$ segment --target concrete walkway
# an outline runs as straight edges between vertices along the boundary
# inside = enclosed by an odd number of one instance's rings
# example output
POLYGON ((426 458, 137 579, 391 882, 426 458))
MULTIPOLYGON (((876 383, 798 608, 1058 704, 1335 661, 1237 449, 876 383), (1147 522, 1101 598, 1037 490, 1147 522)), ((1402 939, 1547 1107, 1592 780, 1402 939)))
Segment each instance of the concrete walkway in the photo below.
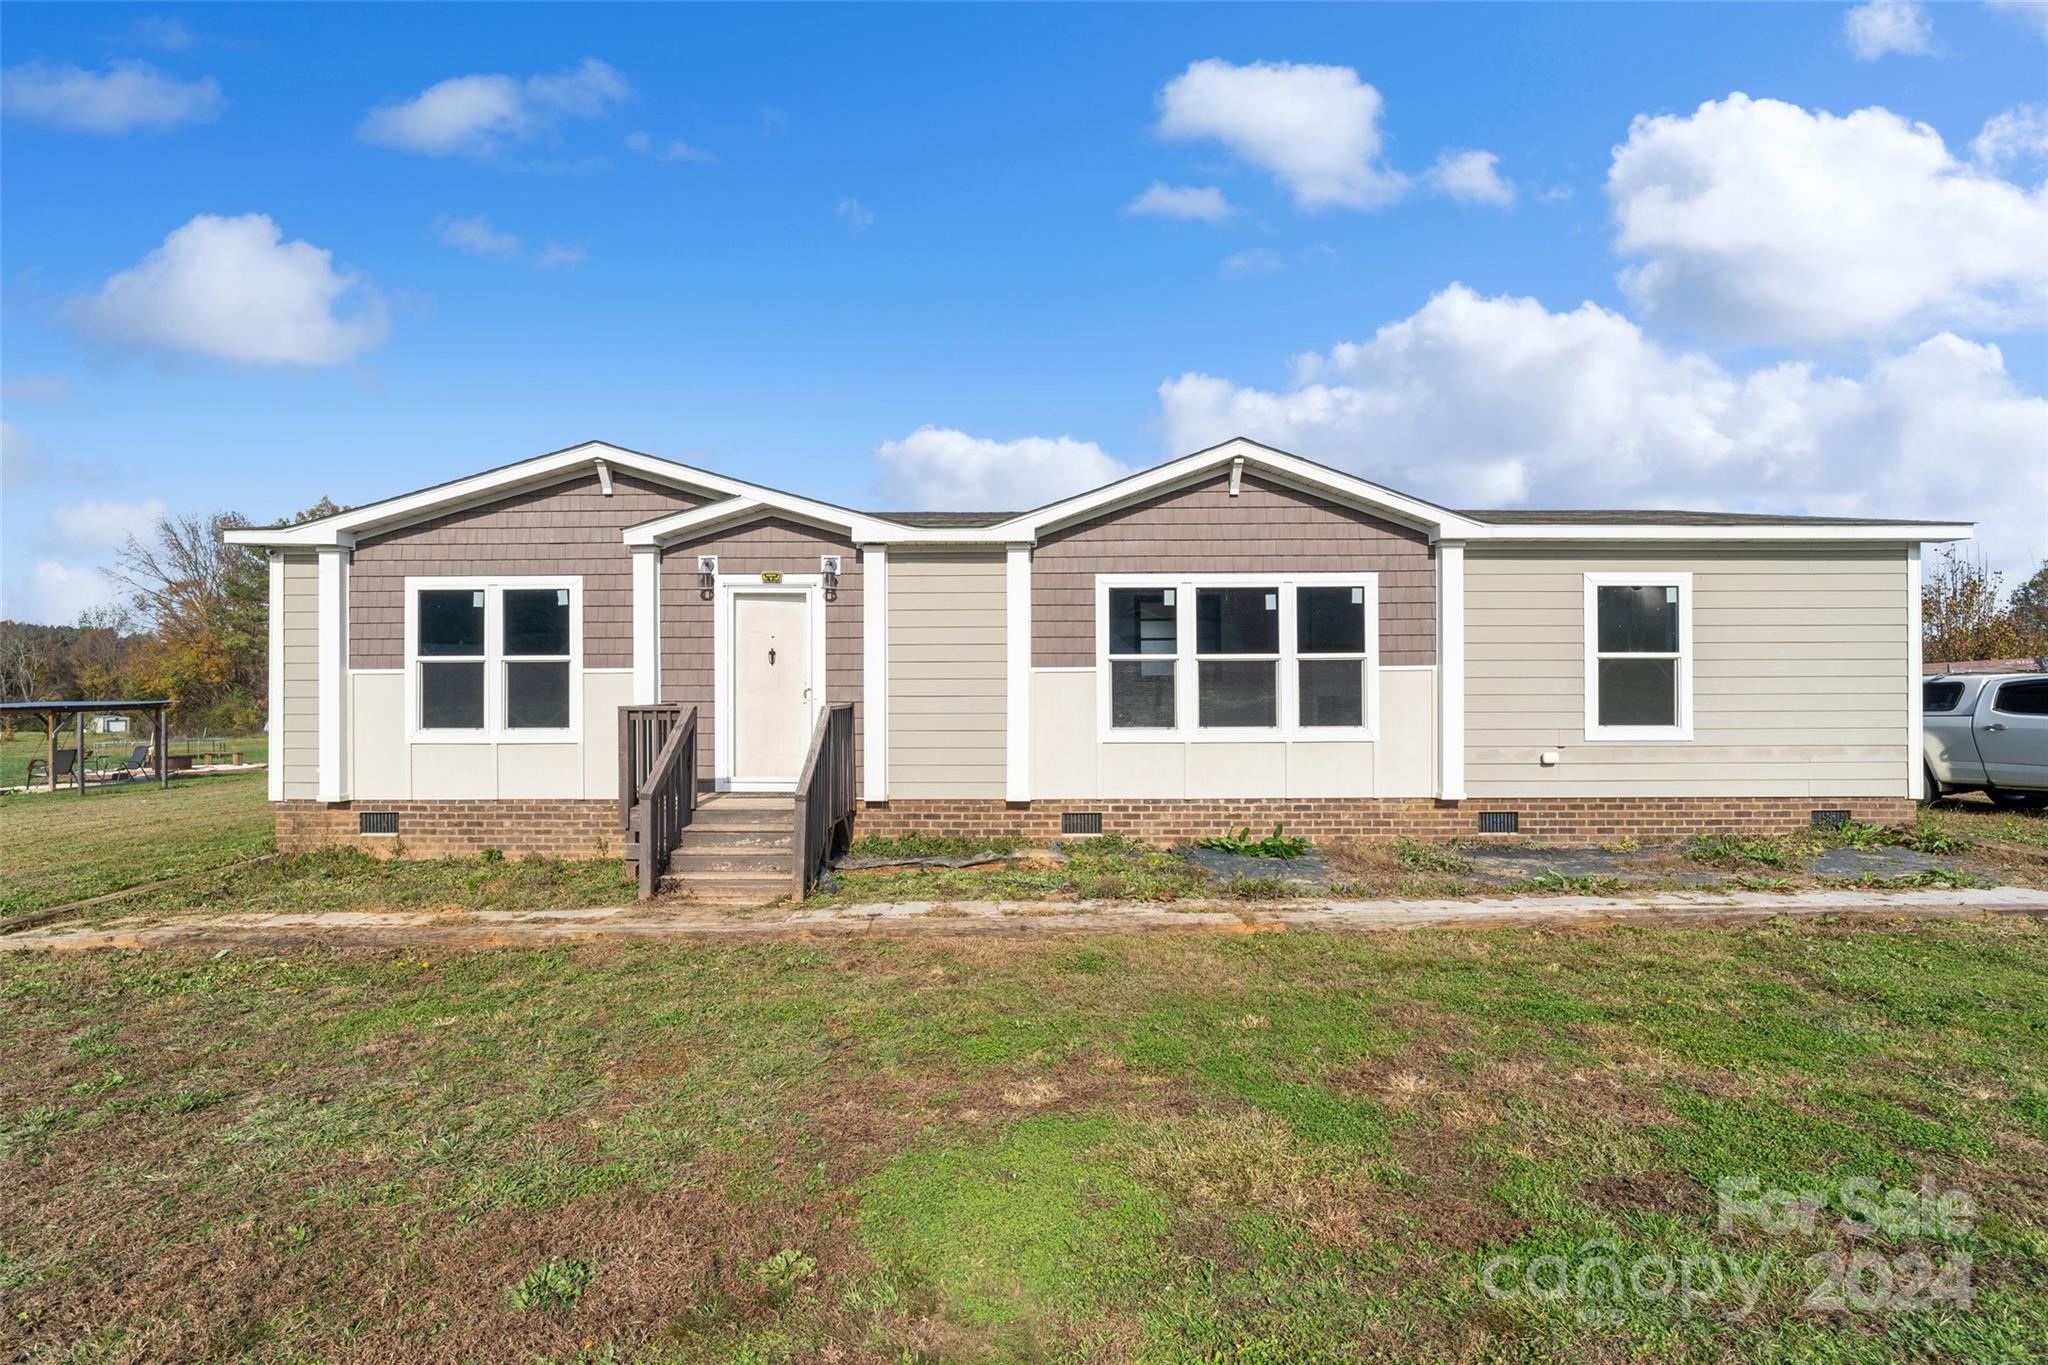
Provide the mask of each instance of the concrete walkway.
POLYGON ((2048 891, 2023 888, 1878 891, 1832 890, 1788 894, 1663 892, 1604 897, 1523 897, 1420 901, 1327 901, 1268 906, 1184 902, 1169 905, 1104 902, 908 903, 812 906, 747 912, 705 907, 626 907, 540 912, 356 912, 225 915, 67 927, 61 924, 0 936, 0 951, 221 947, 516 946, 582 940, 723 940, 876 934, 1024 934, 1166 930, 1246 933, 1296 930, 1381 931, 1436 927, 1470 929, 1504 925, 1723 925, 1778 918, 1975 919, 2003 915, 2048 916, 2048 891))

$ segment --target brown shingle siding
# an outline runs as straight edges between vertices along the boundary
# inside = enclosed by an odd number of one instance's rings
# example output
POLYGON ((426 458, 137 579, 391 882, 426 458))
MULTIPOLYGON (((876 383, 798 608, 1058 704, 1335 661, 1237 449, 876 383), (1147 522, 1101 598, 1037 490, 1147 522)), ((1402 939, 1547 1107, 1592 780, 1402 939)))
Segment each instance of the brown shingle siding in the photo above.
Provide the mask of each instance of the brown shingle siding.
POLYGON ((584 581, 584 665, 592 669, 632 666, 630 554, 622 538, 625 527, 704 504, 707 498, 614 471, 612 496, 604 497, 595 471, 543 488, 514 494, 487 504, 450 513, 363 541, 356 549, 350 580, 350 647, 352 668, 395 668, 404 666, 403 581, 407 576, 520 575, 581 575, 584 581))
POLYGON ((1042 538, 1032 557, 1033 664, 1040 667, 1088 667, 1094 664, 1094 608, 1096 575, 1152 572, 1251 573, 1371 571, 1379 574, 1381 663, 1392 665, 1431 664, 1435 659, 1435 571, 1427 534, 1245 474, 1238 498, 1229 496, 1225 474, 1042 538))

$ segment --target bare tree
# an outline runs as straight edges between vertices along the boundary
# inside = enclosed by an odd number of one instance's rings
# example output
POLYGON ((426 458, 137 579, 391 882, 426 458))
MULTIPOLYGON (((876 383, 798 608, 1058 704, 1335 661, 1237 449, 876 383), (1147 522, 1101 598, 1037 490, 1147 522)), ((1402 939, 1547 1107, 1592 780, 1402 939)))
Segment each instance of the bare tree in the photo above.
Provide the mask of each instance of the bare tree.
POLYGON ((1948 545, 1925 578, 1922 590, 1923 662, 1952 662, 2015 657, 2021 648, 2019 634, 2000 602, 2002 575, 1948 545))

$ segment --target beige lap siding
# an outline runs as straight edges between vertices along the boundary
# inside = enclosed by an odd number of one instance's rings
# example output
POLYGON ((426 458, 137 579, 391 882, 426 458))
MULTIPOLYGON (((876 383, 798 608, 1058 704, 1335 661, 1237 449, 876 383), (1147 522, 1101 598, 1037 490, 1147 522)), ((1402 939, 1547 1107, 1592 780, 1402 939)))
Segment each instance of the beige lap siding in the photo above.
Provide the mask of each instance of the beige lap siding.
POLYGON ((1524 794, 1610 796, 1903 796, 1907 789, 1908 676, 1917 643, 1909 638, 1906 567, 1903 548, 1790 544, 1510 548, 1473 544, 1466 554, 1466 787, 1473 796, 1524 794), (1694 738, 1688 742, 1587 742, 1585 735, 1585 573, 1630 571, 1689 572, 1693 580, 1694 738), (1554 768, 1539 763, 1546 749, 1560 754, 1554 768))
POLYGON ((318 796, 319 730, 318 655, 318 557, 309 553, 283 555, 282 694, 283 712, 278 719, 279 759, 283 769, 283 794, 286 799, 312 799, 318 796))
POLYGON ((1245 474, 1238 497, 1229 496, 1229 475, 1223 474, 1081 525, 1048 533, 1034 550, 1032 567, 1033 663, 1039 667, 1089 667, 1095 665, 1095 582, 1097 575, 1173 572, 1199 573, 1374 572, 1379 575, 1379 662, 1386 665, 1425 665, 1435 662, 1435 566, 1425 533, 1245 474))
POLYGON ((889 790, 892 798, 1003 797, 1006 771, 1006 560, 1002 550, 915 552, 899 549, 891 552, 888 569, 889 790))
POLYGON ((855 546, 841 534, 771 517, 665 548, 661 556, 660 699, 699 708, 698 753, 699 781, 708 783, 715 777, 715 590, 706 586, 697 573, 698 555, 717 555, 721 580, 758 579, 763 572, 817 576, 823 554, 841 555, 843 569, 836 588, 826 590, 826 699, 828 703, 854 702, 856 791, 862 751, 863 712, 862 697, 862 567, 855 546))
POLYGON ((351 665, 356 668, 403 668, 404 578, 414 577, 580 575, 583 580, 583 663, 586 668, 629 668, 633 662, 631 556, 622 539, 625 527, 698 506, 712 499, 614 471, 612 496, 606 497, 593 469, 570 480, 439 517, 365 540, 354 552, 349 598, 351 665))

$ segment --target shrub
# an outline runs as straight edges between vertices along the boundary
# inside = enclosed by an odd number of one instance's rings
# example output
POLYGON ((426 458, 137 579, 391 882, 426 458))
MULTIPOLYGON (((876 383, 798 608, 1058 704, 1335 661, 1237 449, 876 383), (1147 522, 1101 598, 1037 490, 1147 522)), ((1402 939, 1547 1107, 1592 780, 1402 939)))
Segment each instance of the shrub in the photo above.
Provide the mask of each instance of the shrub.
POLYGON ((1471 869, 1467 860, 1446 848, 1404 838, 1396 841, 1393 847, 1394 857, 1401 866, 1410 870, 1449 873, 1464 873, 1471 869))
POLYGON ((1285 835, 1282 824, 1276 823, 1272 835, 1254 840, 1248 825, 1236 833, 1209 837, 1198 841, 1199 847, 1241 856, 1282 859, 1298 859, 1310 851, 1311 843, 1303 838, 1285 835))

